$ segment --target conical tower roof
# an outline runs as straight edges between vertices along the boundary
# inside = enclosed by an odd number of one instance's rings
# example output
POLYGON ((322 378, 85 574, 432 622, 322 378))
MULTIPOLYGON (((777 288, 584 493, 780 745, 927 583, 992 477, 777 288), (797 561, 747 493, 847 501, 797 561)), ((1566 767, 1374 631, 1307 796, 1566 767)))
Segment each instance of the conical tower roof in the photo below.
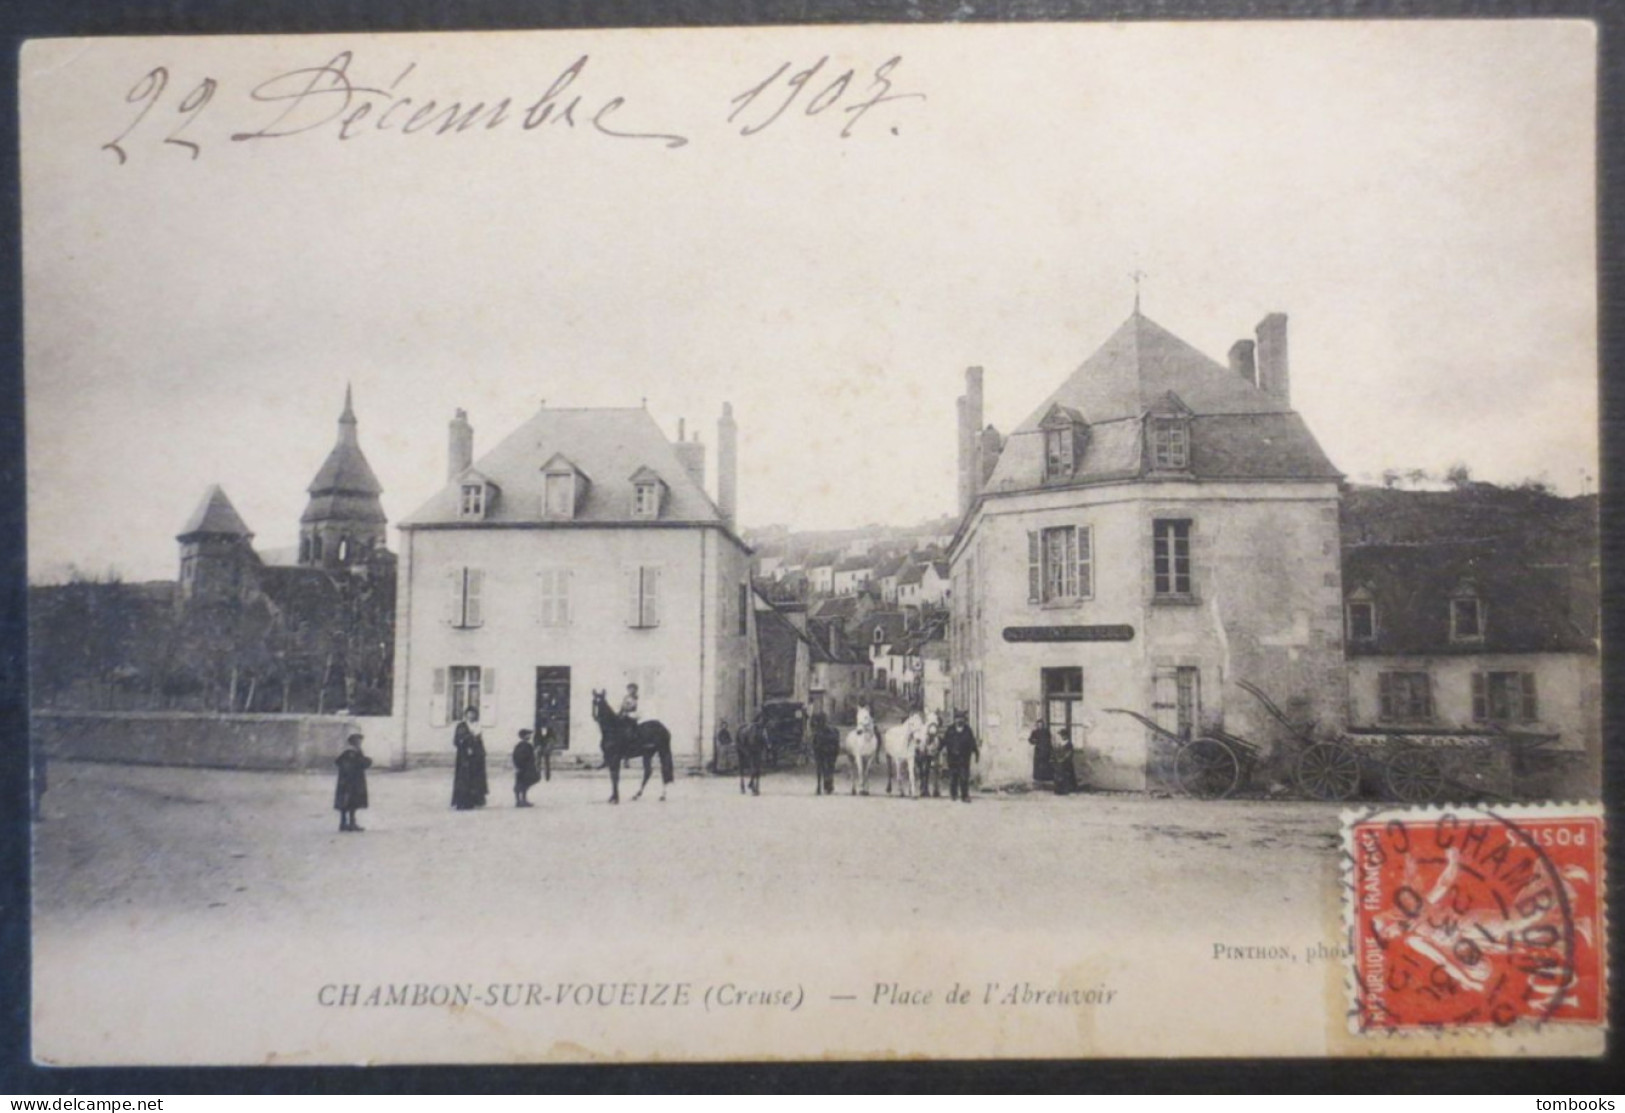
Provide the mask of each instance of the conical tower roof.
POLYGON ((250 539, 253 535, 219 485, 210 485, 202 500, 187 522, 177 540, 184 541, 203 536, 223 536, 250 539))
POLYGON ((377 496, 382 492, 382 488, 358 444, 357 421, 353 410, 351 390, 347 385, 344 410, 338 421, 338 438, 333 448, 307 490, 313 495, 339 493, 377 496))
POLYGON ((359 446, 351 390, 347 385, 343 412, 338 421, 338 434, 336 443, 307 489, 311 498, 301 518, 302 522, 342 520, 377 524, 386 520, 378 497, 383 490, 359 446))

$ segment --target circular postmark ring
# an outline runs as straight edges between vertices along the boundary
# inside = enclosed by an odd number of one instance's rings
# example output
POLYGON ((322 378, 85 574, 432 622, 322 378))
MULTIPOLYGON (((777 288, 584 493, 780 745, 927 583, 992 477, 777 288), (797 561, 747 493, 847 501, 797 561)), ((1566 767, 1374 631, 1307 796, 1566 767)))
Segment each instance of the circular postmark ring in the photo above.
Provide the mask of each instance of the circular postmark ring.
POLYGON ((1377 809, 1344 815, 1352 958, 1351 1021, 1357 1031, 1510 1027, 1521 1021, 1540 1025, 1559 1018, 1577 980, 1576 916, 1562 867, 1543 845, 1557 824, 1565 846, 1577 837, 1563 823, 1588 822, 1520 809, 1457 808, 1377 809))

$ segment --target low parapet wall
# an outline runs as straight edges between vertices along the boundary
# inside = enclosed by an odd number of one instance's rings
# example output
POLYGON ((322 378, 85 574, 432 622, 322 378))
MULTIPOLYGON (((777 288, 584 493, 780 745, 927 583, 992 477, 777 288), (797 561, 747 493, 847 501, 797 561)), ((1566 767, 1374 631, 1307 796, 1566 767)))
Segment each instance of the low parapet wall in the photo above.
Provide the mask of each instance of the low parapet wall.
MULTIPOLYGON (((258 770, 330 769, 348 734, 356 731, 371 737, 373 720, 342 716, 259 714, 226 715, 170 712, 102 712, 45 710, 31 713, 33 743, 55 759, 258 770)), ((387 725, 379 749, 367 746, 380 766, 390 764, 387 725)))

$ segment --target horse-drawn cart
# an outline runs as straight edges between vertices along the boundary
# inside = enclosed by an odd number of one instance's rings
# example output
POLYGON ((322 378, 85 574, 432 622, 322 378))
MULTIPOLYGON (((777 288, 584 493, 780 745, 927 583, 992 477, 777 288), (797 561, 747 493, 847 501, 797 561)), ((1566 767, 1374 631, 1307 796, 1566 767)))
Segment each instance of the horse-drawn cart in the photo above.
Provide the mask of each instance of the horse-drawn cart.
MULTIPOLYGON (((1267 713, 1291 733, 1298 751, 1282 765, 1303 797, 1325 801, 1347 801, 1363 790, 1412 804, 1510 796, 1517 770, 1532 763, 1533 754, 1555 741, 1555 736, 1498 731, 1346 731, 1332 738, 1314 738, 1310 728, 1294 724, 1262 690, 1244 680, 1237 684, 1260 701, 1267 713)), ((1173 747, 1172 778, 1183 793, 1202 798, 1225 798, 1249 783, 1265 752, 1248 739, 1214 728, 1193 739, 1178 735, 1138 712, 1108 707, 1108 711, 1133 717, 1173 747)))

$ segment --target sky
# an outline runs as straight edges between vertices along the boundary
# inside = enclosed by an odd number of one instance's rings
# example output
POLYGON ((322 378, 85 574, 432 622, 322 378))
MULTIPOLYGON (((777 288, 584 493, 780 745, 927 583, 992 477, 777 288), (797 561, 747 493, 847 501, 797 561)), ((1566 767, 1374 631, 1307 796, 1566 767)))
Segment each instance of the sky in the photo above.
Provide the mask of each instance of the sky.
POLYGON ((142 581, 176 575, 176 536, 210 484, 221 484, 264 548, 294 545, 308 485, 331 446, 347 383, 391 522, 409 515, 445 482, 447 422, 462 407, 474 426, 476 459, 541 406, 645 406, 670 434, 681 417, 714 452, 717 415, 731 401, 739 422, 741 524, 824 528, 919 521, 954 509, 956 404, 966 366, 985 367, 987 421, 1010 430, 1128 317, 1139 282, 1144 313, 1218 361, 1270 311, 1289 315, 1293 401, 1334 462, 1353 479, 1464 463, 1482 480, 1541 479, 1576 494, 1596 477, 1595 30, 1577 21, 959 26, 51 41, 28 44, 22 59, 25 368, 30 578, 57 579, 70 567, 142 581), (428 104, 486 108, 443 134, 428 104))

